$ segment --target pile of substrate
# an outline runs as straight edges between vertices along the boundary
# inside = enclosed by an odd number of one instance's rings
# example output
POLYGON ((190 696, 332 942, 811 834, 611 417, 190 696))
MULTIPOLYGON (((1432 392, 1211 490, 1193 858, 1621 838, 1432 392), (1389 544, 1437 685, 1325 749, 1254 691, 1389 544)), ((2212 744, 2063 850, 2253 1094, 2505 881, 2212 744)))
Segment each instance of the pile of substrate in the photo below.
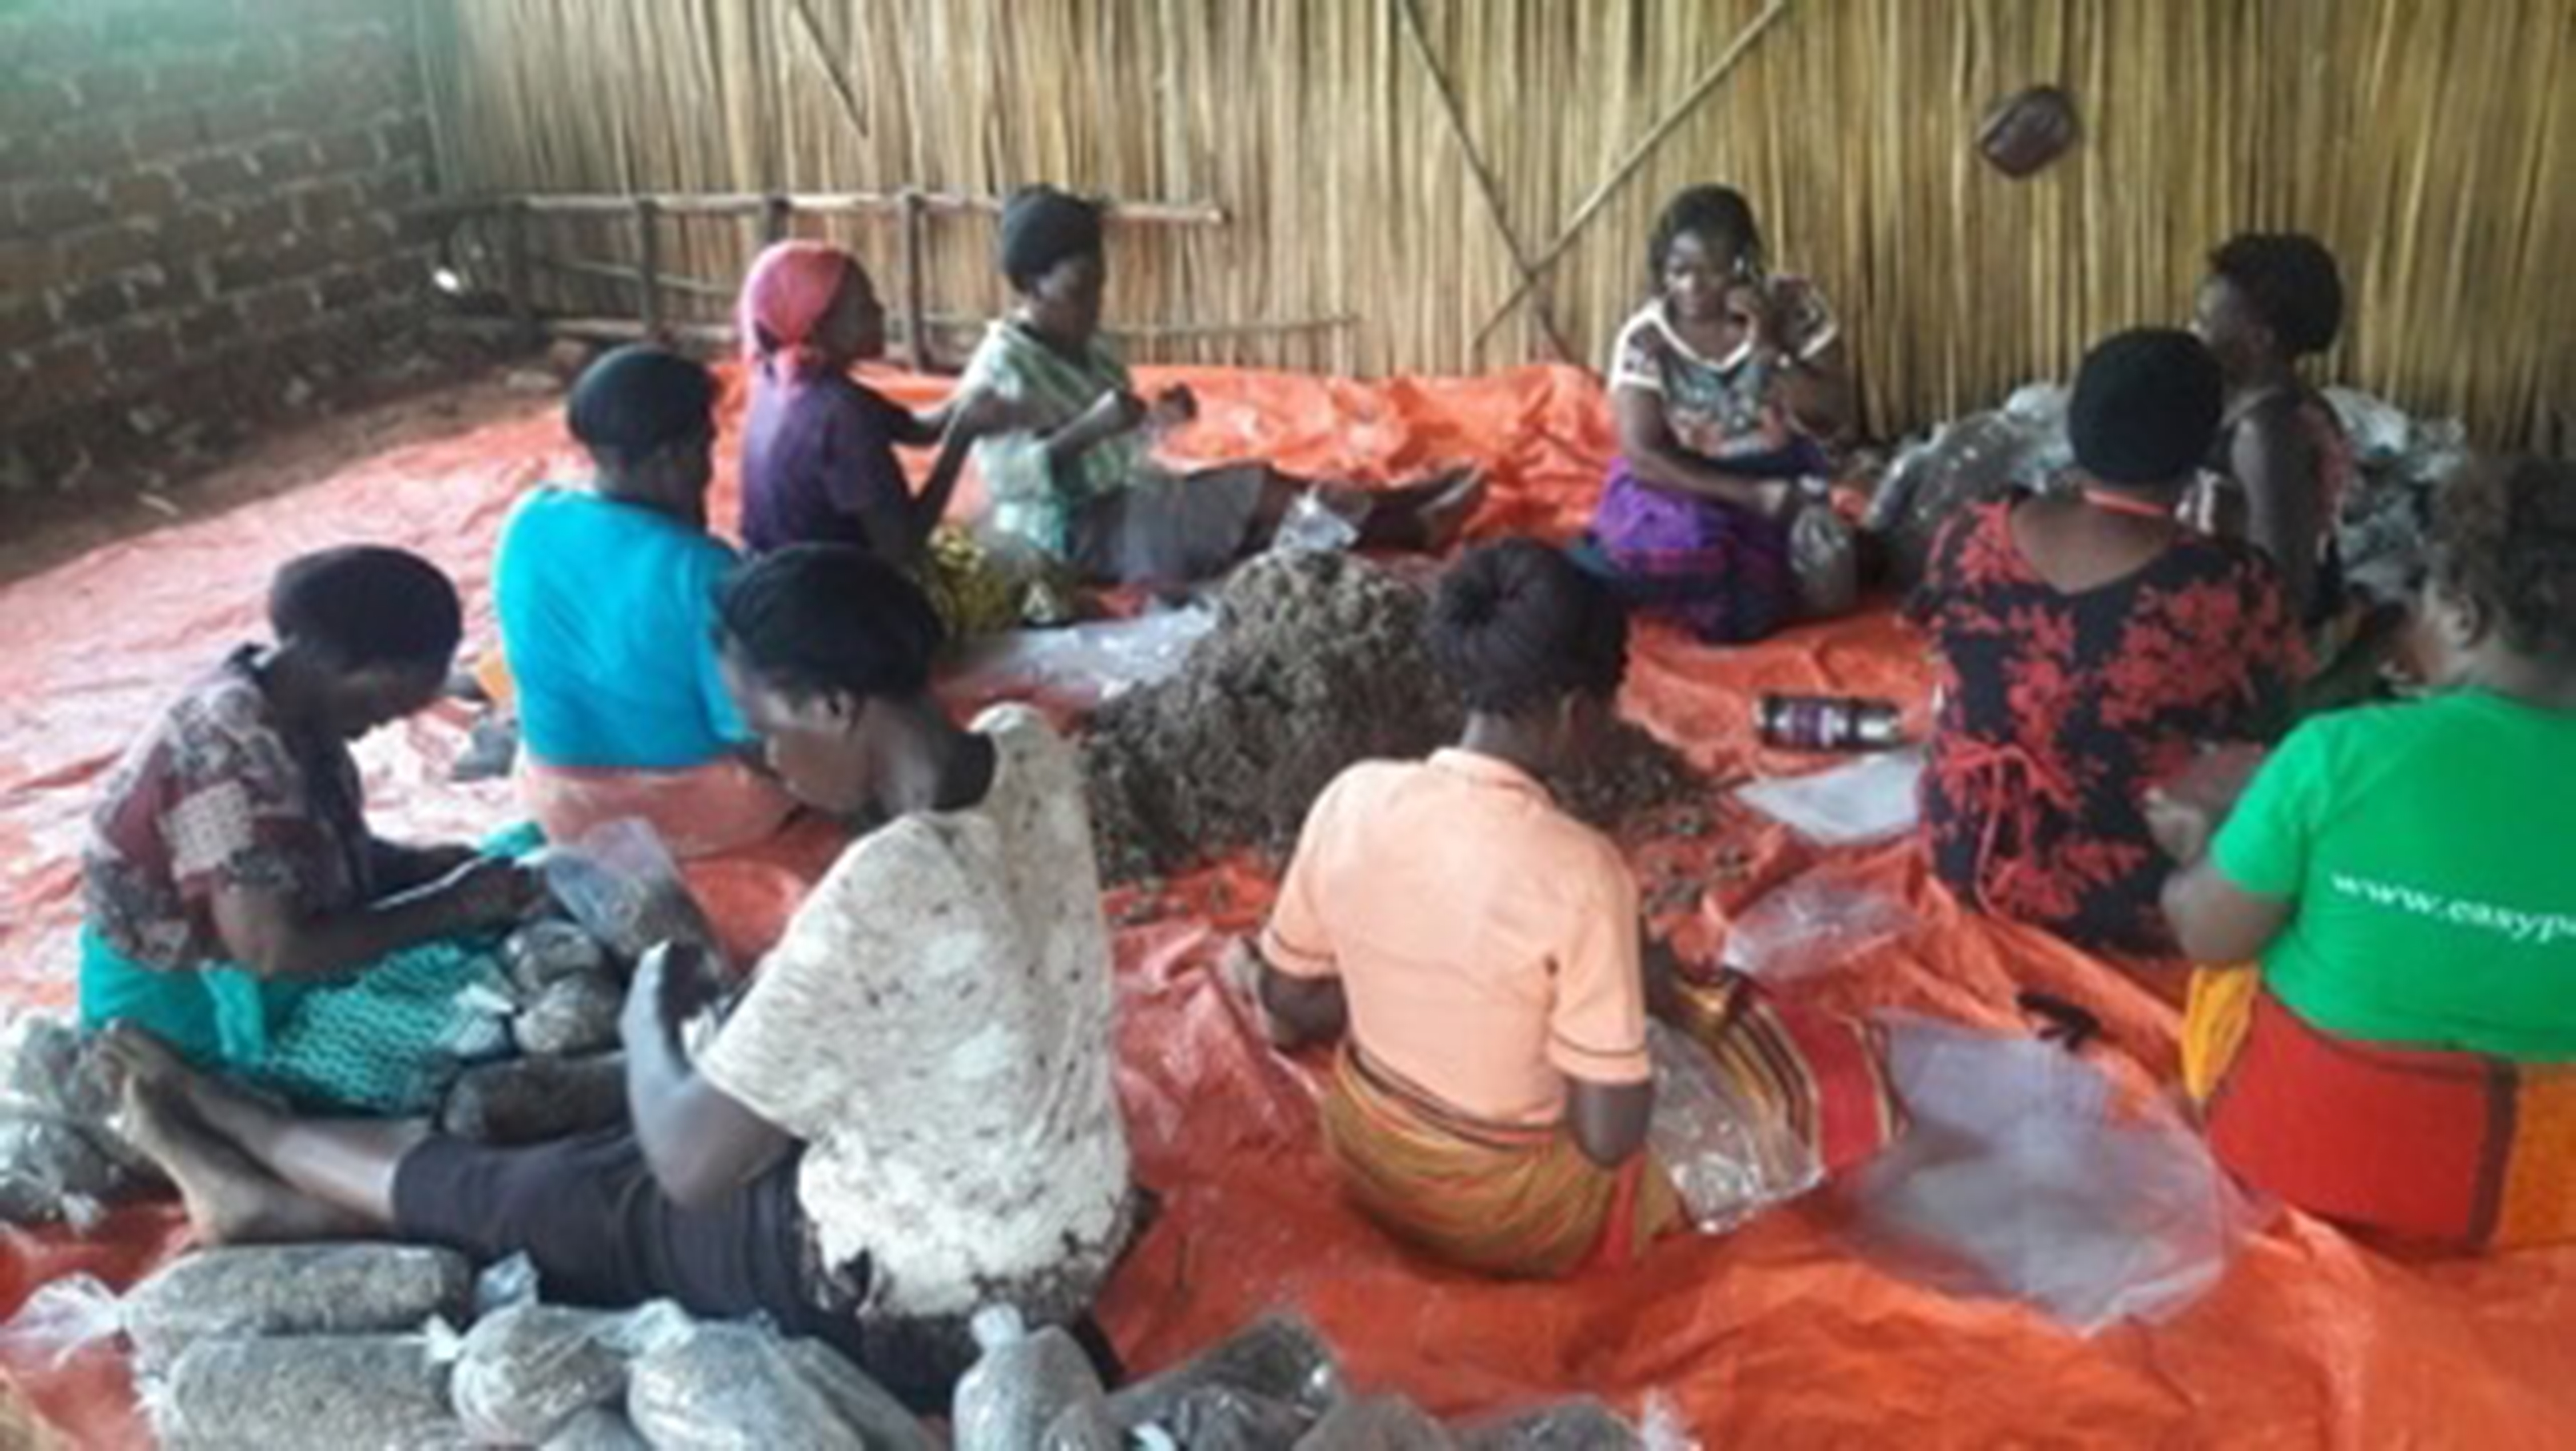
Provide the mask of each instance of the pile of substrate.
MULTIPOLYGON (((923 1422, 838 1353, 816 1341, 784 1339, 756 1323, 697 1321, 666 1303, 613 1313, 542 1303, 518 1260, 478 1278, 466 1260, 446 1250, 384 1244, 207 1249, 169 1265, 114 1307, 155 1434, 169 1451, 348 1451, 353 1448, 541 1447, 553 1451, 933 1451, 943 1443, 923 1422)), ((1266 1319, 1181 1365, 1109 1393, 1074 1340, 1059 1328, 1025 1333, 1008 1310, 977 1317, 984 1356, 957 1389, 949 1430, 954 1451, 1118 1451, 1136 1445, 1191 1451, 1618 1451, 1643 1445, 1636 1430, 1595 1401, 1571 1401, 1461 1426, 1445 1426, 1400 1397, 1354 1394, 1331 1350, 1311 1327, 1293 1318, 1266 1319)))
MULTIPOLYGON (((1104 877, 1118 883, 1167 875, 1232 851, 1251 850, 1278 864, 1290 853, 1308 808, 1338 773, 1363 759, 1417 759, 1457 739, 1465 713, 1432 662, 1426 630, 1429 596, 1425 583, 1359 557, 1334 553, 1273 553, 1246 564, 1220 589, 1217 622, 1172 676, 1118 695, 1093 716, 1085 740, 1090 809, 1104 877)), ((1608 830, 1642 812, 1706 793, 1681 759, 1642 730, 1624 723, 1616 728, 1580 778, 1558 784, 1561 798, 1576 815, 1608 830)))

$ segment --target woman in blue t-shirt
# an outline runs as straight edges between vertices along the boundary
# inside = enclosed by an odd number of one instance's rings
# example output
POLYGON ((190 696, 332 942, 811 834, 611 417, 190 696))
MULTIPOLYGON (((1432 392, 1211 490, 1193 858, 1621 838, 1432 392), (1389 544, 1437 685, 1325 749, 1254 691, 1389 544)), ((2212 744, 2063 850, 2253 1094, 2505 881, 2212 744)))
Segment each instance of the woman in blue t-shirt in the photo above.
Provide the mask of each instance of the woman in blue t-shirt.
POLYGON ((542 487, 522 501, 505 527, 495 571, 495 602, 522 732, 520 785, 524 803, 551 839, 571 840, 602 821, 643 818, 683 857, 747 846, 774 833, 794 809, 790 799, 756 760, 753 738, 726 694, 713 643, 714 599, 739 562, 735 551, 706 529, 717 387, 705 367, 662 349, 638 346, 611 351, 586 371, 569 395, 568 427, 590 452, 597 473, 590 488, 542 487))

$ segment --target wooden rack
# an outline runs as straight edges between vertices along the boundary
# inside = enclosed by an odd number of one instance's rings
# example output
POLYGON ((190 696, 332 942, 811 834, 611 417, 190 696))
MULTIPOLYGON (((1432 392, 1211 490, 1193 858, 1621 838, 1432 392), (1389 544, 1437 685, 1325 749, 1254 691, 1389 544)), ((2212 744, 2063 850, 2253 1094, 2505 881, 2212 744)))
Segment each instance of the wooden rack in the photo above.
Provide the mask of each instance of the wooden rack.
MULTIPOLYGON (((902 220, 899 308, 895 327, 909 365, 924 372, 934 367, 930 341, 941 333, 980 327, 982 319, 932 312, 925 285, 929 225, 934 218, 1000 213, 1001 197, 906 189, 893 192, 459 195, 434 199, 420 209, 440 216, 490 219, 499 225, 510 337, 526 347, 549 335, 597 340, 659 339, 720 342, 732 337, 730 324, 673 323, 664 308, 667 296, 730 299, 735 285, 670 273, 662 263, 662 221, 670 217, 760 219, 764 244, 792 236, 797 215, 892 215, 902 220), (639 309, 635 318, 540 318, 535 307, 535 275, 541 271, 618 282, 634 289, 639 309), (547 218, 622 217, 630 220, 636 243, 634 264, 542 254, 536 247, 537 226, 547 218)), ((1319 330, 1352 325, 1351 316, 1297 320, 1201 323, 1110 329, 1122 338, 1192 338, 1319 330)), ((1123 226, 1214 226, 1226 223, 1225 211, 1209 202, 1107 202, 1107 220, 1123 226)))

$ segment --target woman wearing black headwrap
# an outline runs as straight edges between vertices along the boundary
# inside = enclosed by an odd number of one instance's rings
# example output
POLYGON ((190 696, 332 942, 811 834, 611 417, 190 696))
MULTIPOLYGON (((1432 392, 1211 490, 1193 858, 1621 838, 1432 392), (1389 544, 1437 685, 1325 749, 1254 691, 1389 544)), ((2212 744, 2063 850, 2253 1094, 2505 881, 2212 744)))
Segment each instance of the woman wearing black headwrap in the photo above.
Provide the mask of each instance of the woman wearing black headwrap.
POLYGON ((2164 954, 2173 946, 2156 901, 2168 867, 2142 816, 2146 792, 2185 771, 2206 746, 2266 740, 2287 725, 2289 691, 2302 672, 2304 649, 2275 568, 2250 546, 2188 532, 2174 514, 2219 426, 2223 383, 2219 365, 2189 333, 2139 329, 2104 341, 2084 360, 2069 409, 2078 488, 2060 496, 1998 500, 1961 514, 1939 537, 1911 612, 1939 649, 1945 692, 1924 781, 1923 812, 1936 872, 1970 908, 2035 923, 2087 949, 2164 954))
POLYGON ((268 604, 273 644, 243 646, 175 703, 132 749, 105 789, 84 855, 86 910, 80 996, 85 1027, 127 1020, 149 1029, 195 1063, 338 1106, 412 1111, 410 1065, 382 1061, 401 1048, 432 1050, 464 981, 428 982, 442 969, 414 958, 399 973, 408 990, 379 997, 376 1011, 335 1016, 364 1041, 335 1047, 298 1030, 330 994, 363 988, 387 958, 449 936, 511 923, 536 897, 532 878, 516 866, 461 846, 425 849, 394 845, 369 832, 351 742, 434 702, 450 669, 462 626, 456 589, 433 564, 401 550, 362 546, 329 550, 290 561, 275 577, 268 604))
POLYGON ((967 368, 961 392, 988 390, 1013 406, 1029 427, 979 441, 975 460, 991 496, 996 529, 1098 581, 1173 584, 1213 575, 1270 538, 1301 496, 1310 495, 1352 525, 1364 546, 1428 549, 1446 547, 1482 496, 1477 481, 1463 469, 1416 485, 1381 491, 1311 484, 1255 462, 1178 475, 1158 467, 1150 456, 1155 435, 1195 417, 1195 400, 1186 388, 1169 388, 1149 403, 1138 395, 1125 364, 1100 333, 1105 267, 1102 211, 1096 203, 1042 185, 1021 190, 1006 204, 999 227, 998 262, 1018 298, 1010 314, 994 323, 967 368))

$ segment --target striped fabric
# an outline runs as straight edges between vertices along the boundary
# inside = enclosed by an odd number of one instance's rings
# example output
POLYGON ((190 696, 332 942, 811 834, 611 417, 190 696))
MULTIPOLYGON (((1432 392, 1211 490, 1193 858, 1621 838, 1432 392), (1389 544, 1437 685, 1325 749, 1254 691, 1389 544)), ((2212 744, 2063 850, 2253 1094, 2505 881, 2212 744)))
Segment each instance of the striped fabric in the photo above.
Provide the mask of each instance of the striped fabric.
POLYGON ((1662 1232, 1680 1223, 1679 1202, 1666 1178, 1641 1154, 1617 1171, 1604 1170, 1585 1156, 1563 1126, 1536 1128, 1489 1125, 1466 1118, 1364 1063, 1355 1049, 1344 1046, 1321 1110, 1326 1149, 1342 1171, 1345 1192, 1360 1210, 1392 1235, 1450 1264, 1507 1278, 1554 1278, 1594 1263, 1630 1263, 1662 1232))
MULTIPOLYGON (((1555 1277, 1587 1266, 1630 1263, 1653 1239, 1683 1223, 1678 1196, 1663 1168, 1642 1154, 1614 1173, 1586 1159, 1565 1128, 1496 1125, 1471 1119, 1369 1065, 1346 1045, 1322 1107, 1325 1142, 1354 1204, 1393 1235, 1455 1265, 1508 1277, 1555 1277)), ((1713 981, 1683 985, 1677 1025, 1706 1048, 1744 1100, 1785 1118, 1828 1175, 1869 1158, 1902 1131, 1903 1115, 1886 1080, 1882 1038, 1877 1028, 1778 1002, 1741 975, 1726 974, 1713 981)))
POLYGON ((2259 988, 2258 974, 2240 970, 2195 982, 2185 1034, 2186 1085, 2201 1099, 2210 1141, 2222 1164, 2250 1183, 2318 1216, 2411 1239, 2464 1248, 2509 1247, 2576 1240, 2576 1065, 2529 1063, 2495 1057, 2361 1042, 2323 1033, 2259 988))

